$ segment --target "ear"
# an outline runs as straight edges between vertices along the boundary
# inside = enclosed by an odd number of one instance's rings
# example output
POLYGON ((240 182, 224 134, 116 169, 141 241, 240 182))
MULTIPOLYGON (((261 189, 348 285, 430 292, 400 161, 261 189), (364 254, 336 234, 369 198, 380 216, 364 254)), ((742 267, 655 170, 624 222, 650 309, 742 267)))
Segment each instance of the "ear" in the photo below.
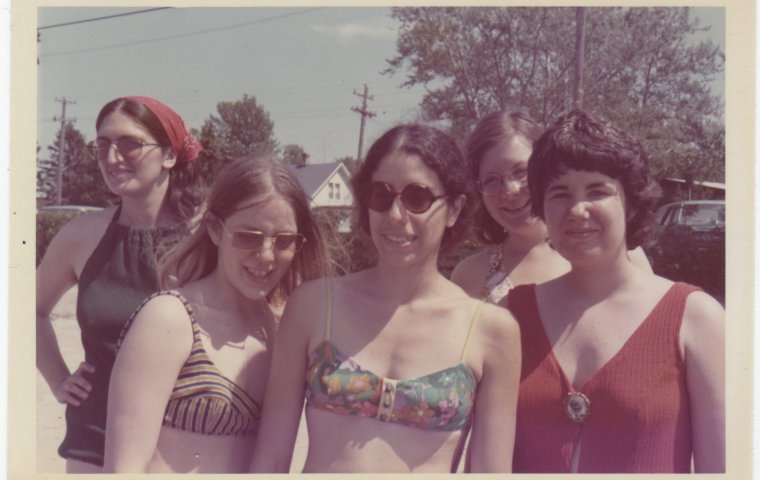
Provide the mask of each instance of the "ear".
POLYGON ((219 220, 212 216, 207 215, 203 222, 209 236, 212 242, 218 247, 221 241, 221 227, 219 224, 219 220))
POLYGON ((172 149, 169 149, 165 155, 162 163, 162 167, 167 170, 171 169, 172 168, 176 165, 176 156, 172 149))
POLYGON ((448 211, 447 221, 446 223, 448 229, 454 226, 459 216, 466 204, 466 195, 460 194, 452 201, 448 203, 448 211))

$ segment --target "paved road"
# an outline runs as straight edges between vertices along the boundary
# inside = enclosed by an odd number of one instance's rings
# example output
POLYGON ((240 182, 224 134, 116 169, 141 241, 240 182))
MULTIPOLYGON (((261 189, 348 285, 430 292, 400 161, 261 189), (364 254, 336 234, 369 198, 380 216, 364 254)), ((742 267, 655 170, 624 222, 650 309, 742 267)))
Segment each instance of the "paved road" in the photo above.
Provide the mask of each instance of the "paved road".
MULTIPOLYGON (((64 417, 65 407, 57 402, 40 374, 37 374, 37 472, 42 473, 65 473, 65 461, 57 455, 57 448, 63 438, 65 430, 65 421, 64 417)), ((75 317, 76 303, 76 289, 72 289, 63 297, 52 314, 52 323, 60 344, 63 356, 69 368, 73 371, 84 358, 80 337, 80 331, 75 317)), ((305 424, 302 420, 290 471, 299 472, 302 468, 308 445, 305 424)))

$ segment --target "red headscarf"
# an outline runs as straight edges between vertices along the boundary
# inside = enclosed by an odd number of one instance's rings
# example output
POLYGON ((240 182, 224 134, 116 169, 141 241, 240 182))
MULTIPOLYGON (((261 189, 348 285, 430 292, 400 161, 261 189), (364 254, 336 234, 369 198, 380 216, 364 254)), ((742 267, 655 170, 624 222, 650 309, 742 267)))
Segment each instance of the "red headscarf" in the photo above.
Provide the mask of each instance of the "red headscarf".
POLYGON ((127 96, 126 98, 141 104, 148 108, 159 120, 167 134, 178 162, 189 162, 197 158, 202 148, 201 144, 188 132, 181 117, 172 109, 158 100, 150 97, 140 96, 127 96))

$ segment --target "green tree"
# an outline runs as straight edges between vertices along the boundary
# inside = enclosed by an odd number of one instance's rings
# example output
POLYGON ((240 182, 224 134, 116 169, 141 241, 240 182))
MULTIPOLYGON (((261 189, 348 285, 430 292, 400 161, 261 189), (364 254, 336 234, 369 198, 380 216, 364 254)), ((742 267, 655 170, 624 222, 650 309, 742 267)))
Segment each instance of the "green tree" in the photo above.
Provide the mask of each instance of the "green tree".
POLYGON ((282 159, 285 164, 295 166, 302 166, 307 164, 309 156, 301 146, 293 144, 288 144, 283 148, 282 155, 282 159))
MULTIPOLYGON (((575 8, 400 8, 392 9, 392 16, 401 22, 396 56, 389 60, 388 74, 406 73, 403 86, 425 85, 427 92, 421 104, 424 120, 440 123, 462 141, 479 117, 496 109, 518 110, 528 113, 544 126, 572 107, 575 36, 575 8)), ((724 104, 710 91, 709 81, 722 72, 725 59, 719 48, 710 42, 691 42, 693 33, 705 29, 690 14, 690 8, 588 8, 586 12, 586 59, 584 69, 584 109, 597 113, 641 139, 652 157, 655 172, 662 174, 678 171, 682 165, 690 165, 703 173, 702 179, 723 180, 722 120, 724 104), (699 154, 704 146, 713 149, 699 154)))
POLYGON ((266 151, 275 151, 277 143, 273 135, 274 124, 266 110, 258 104, 256 98, 252 96, 244 95, 242 99, 234 102, 218 102, 217 107, 217 116, 211 114, 201 128, 198 137, 204 148, 199 157, 203 178, 210 184, 220 169, 227 163, 234 159, 246 155, 266 151))
MULTIPOLYGON (((114 203, 116 196, 111 193, 106 186, 99 169, 97 162, 89 156, 86 150, 86 141, 84 136, 73 126, 73 122, 67 121, 63 127, 64 137, 62 204, 79 205, 106 206, 114 203)), ((57 141, 47 147, 49 154, 49 159, 38 159, 37 180, 37 190, 43 197, 46 204, 55 204, 57 199, 57 183, 59 151, 57 141)))

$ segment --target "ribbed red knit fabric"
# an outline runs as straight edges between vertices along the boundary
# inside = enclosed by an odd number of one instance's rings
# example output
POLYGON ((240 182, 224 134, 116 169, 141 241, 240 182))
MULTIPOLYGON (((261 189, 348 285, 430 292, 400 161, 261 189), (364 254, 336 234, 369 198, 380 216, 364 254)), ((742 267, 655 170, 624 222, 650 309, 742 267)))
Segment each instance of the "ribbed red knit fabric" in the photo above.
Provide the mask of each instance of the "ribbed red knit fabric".
POLYGON ((570 390, 569 383, 555 357, 539 316, 534 285, 519 286, 510 292, 508 306, 520 324, 522 341, 522 370, 517 413, 517 422, 513 472, 569 472, 572 454, 577 441, 582 437, 578 472, 599 473, 644 472, 651 473, 689 472, 692 452, 689 403, 686 382, 686 368, 679 351, 679 334, 686 298, 697 287, 677 282, 672 286, 616 355, 590 378, 579 391, 590 399, 591 416, 583 425, 566 418, 563 401, 570 390))

